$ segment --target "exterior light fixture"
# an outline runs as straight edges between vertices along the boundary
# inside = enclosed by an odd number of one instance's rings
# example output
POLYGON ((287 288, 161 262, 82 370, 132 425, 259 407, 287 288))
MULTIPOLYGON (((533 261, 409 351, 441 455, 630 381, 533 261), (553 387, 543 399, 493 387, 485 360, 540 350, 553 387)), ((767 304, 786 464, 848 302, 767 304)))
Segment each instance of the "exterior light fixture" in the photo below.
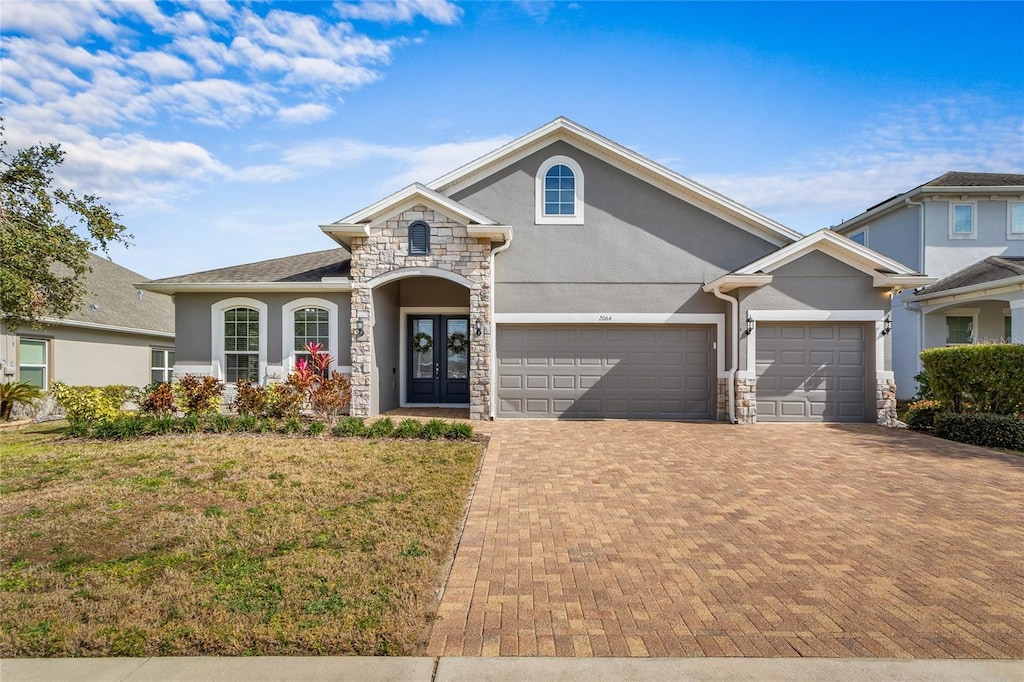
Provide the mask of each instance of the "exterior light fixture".
POLYGON ((365 334, 364 322, 362 318, 356 320, 356 337, 361 337, 365 334))
POLYGON ((883 328, 882 333, 881 331, 882 336, 888 335, 892 330, 892 326, 891 317, 885 317, 883 321, 883 328))
POLYGON ((748 336, 752 333, 754 329, 755 323, 752 317, 748 314, 746 321, 745 335, 748 336))
POLYGON ((482 321, 478 319, 475 322, 474 335, 478 337, 483 334, 483 326, 482 321))

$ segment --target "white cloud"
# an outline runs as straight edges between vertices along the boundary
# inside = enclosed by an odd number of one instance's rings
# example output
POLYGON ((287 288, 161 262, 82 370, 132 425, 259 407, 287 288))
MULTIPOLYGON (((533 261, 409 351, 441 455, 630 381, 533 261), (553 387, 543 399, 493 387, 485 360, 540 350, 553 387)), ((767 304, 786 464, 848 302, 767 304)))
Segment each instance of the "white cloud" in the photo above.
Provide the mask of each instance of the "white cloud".
POLYGON ((329 107, 321 104, 308 103, 290 107, 280 108, 277 115, 279 120, 288 123, 312 123, 325 120, 333 114, 333 110, 329 107))
POLYGON ((3 7, 3 21, 5 33, 17 32, 47 40, 62 39, 77 39, 92 32, 106 38, 113 37, 117 32, 116 25, 106 16, 107 4, 101 0, 83 0, 74 3, 60 2, 41 2, 5 0, 3 7))
POLYGON ((346 2, 338 2, 333 6, 339 16, 346 19, 357 19, 387 23, 407 23, 413 21, 417 16, 421 16, 436 24, 452 25, 458 22, 463 12, 456 4, 443 0, 362 0, 356 3, 346 2))
POLYGON ((147 73, 151 78, 161 80, 182 79, 188 79, 194 76, 195 70, 192 66, 180 58, 163 52, 148 51, 134 54, 128 59, 129 63, 147 73))

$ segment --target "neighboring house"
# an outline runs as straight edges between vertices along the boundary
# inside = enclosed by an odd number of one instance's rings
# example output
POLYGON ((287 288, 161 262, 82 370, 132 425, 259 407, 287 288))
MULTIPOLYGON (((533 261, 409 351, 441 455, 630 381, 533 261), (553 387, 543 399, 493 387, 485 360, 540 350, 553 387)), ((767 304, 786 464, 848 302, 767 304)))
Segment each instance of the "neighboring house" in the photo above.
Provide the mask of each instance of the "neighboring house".
POLYGON ((1012 174, 949 172, 927 183, 892 198, 833 228, 836 232, 942 281, 919 291, 904 291, 893 300, 893 362, 900 399, 913 397, 917 388, 914 376, 921 370, 920 351, 930 347, 1002 340, 1024 343, 1024 279, 1020 267, 1024 252, 1024 175, 1012 174))
POLYGON ((895 422, 895 403, 886 323, 891 292, 933 282, 910 268, 826 229, 806 237, 562 117, 428 184, 413 184, 321 230, 343 248, 152 281, 145 288, 176 295, 177 372, 211 374, 226 380, 274 381, 286 376, 307 341, 323 343, 352 381, 352 413, 370 416, 402 406, 466 406, 475 419, 527 417, 895 422))
POLYGON ((4 381, 27 381, 45 390, 55 381, 73 385, 121 385, 144 386, 156 380, 168 381, 174 371, 174 305, 170 296, 143 291, 136 285, 147 280, 141 275, 91 253, 88 264, 92 271, 85 275, 86 294, 80 308, 63 319, 46 319, 40 329, 24 327, 14 331, 0 324, 0 358, 4 381))

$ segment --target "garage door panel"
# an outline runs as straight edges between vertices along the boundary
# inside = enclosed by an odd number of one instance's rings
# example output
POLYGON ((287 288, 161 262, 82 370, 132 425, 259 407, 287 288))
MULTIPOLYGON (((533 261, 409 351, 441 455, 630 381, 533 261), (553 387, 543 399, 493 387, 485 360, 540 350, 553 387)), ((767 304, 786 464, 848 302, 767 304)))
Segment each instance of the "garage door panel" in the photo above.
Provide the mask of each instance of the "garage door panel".
POLYGON ((578 326, 528 327, 526 332, 518 325, 498 325, 498 364, 499 417, 530 417, 712 419, 716 408, 714 372, 713 328, 671 325, 651 326, 578 326))
POLYGON ((756 329, 757 411, 759 421, 864 421, 866 414, 865 334, 864 325, 853 323, 770 324, 760 323, 756 329))

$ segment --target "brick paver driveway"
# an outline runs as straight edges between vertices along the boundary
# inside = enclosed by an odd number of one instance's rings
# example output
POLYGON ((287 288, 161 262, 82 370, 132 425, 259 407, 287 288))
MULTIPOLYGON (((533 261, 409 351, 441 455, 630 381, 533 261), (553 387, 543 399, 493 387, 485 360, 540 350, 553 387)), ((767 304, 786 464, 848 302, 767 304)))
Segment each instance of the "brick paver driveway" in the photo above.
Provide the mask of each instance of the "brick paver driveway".
POLYGON ((749 427, 683 423, 505 421, 492 425, 492 438, 427 653, 438 655, 1024 657, 1024 460, 909 432, 868 426, 764 425, 749 427))

